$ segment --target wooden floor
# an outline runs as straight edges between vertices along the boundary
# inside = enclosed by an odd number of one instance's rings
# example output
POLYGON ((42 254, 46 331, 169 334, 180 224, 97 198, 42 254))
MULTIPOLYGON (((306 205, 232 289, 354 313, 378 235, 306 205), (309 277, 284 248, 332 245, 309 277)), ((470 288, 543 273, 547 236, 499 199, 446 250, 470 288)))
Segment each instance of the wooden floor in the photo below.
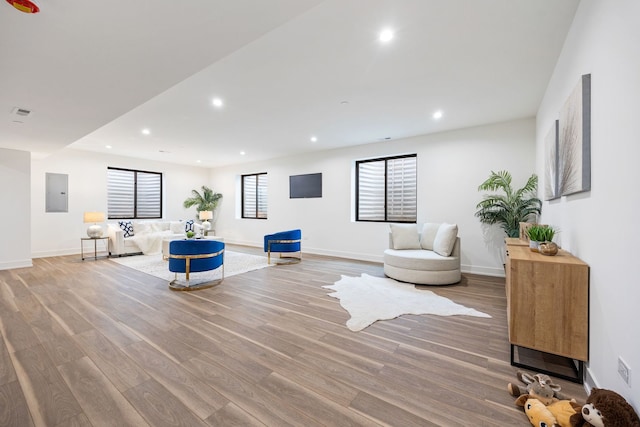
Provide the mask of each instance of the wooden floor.
MULTIPOLYGON (((236 426, 360 426, 529 426, 529 422, 506 390, 507 382, 517 382, 514 369, 509 363, 503 279, 465 274, 461 284, 433 289, 438 294, 492 315, 491 319, 460 316, 449 317, 408 315, 391 321, 378 322, 361 332, 351 332, 344 326, 349 314, 321 286, 334 283, 343 275, 383 275, 381 264, 306 255, 300 264, 267 268, 227 278, 217 287, 195 292, 171 292, 166 282, 104 259, 81 261, 79 256, 35 259, 33 268, 0 271, 0 426, 236 426)), ((581 386, 559 380, 565 392, 583 401, 586 396, 581 386)), ((233 250, 255 252, 254 248, 228 247, 233 250)))

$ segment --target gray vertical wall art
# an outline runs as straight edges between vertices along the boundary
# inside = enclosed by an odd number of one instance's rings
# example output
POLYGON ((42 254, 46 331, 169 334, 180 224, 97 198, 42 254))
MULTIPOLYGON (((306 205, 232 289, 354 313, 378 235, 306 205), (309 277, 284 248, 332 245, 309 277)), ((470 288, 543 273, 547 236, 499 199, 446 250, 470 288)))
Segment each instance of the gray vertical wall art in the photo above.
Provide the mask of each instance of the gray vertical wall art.
POLYGON ((587 74, 582 76, 579 82, 565 103, 560 113, 558 137, 559 137, 558 154, 558 195, 568 195, 591 190, 591 75, 587 74))

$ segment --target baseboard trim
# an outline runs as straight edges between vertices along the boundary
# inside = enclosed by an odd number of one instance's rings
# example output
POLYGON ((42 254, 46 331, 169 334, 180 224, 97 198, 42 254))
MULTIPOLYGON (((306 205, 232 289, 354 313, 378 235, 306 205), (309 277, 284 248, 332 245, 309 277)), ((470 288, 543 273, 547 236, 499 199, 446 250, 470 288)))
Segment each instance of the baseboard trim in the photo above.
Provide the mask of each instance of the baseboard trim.
POLYGON ((50 251, 32 252, 32 258, 42 258, 59 256, 76 255, 80 256, 80 250, 79 252, 76 247, 75 249, 66 249, 50 251))
POLYGON ((32 259, 25 259, 23 260, 17 260, 6 262, 1 262, 0 265, 0 270, 5 270, 22 268, 26 268, 33 267, 32 259))
MULTIPOLYGON (((320 250, 322 249, 304 247, 303 243, 302 252, 303 259, 305 253, 316 255, 350 259, 378 263, 383 263, 383 256, 374 256, 349 252, 320 250)), ((249 242, 224 238, 226 243, 257 248, 263 248, 262 244, 257 244, 254 242, 249 242)))
POLYGON ((505 277, 505 272, 503 268, 487 267, 483 267, 467 265, 461 265, 461 270, 463 273, 476 274, 485 276, 500 277, 505 277))
MULTIPOLYGON (((383 255, 373 256, 369 254, 365 254, 339 251, 325 250, 314 248, 308 248, 303 245, 302 253, 304 258, 305 253, 317 255, 357 260, 361 261, 378 263, 382 264, 384 261, 383 255)), ((486 267, 482 267, 466 265, 461 265, 461 272, 465 273, 496 277, 505 277, 505 273, 504 268, 486 267)), ((226 243, 252 247, 260 248, 263 246, 254 242, 249 242, 229 239, 225 239, 226 243)))
POLYGON ((583 385, 587 396, 590 395, 591 391, 594 387, 596 388, 600 388, 598 384, 592 374, 591 371, 588 366, 585 366, 585 370, 584 381, 583 385))

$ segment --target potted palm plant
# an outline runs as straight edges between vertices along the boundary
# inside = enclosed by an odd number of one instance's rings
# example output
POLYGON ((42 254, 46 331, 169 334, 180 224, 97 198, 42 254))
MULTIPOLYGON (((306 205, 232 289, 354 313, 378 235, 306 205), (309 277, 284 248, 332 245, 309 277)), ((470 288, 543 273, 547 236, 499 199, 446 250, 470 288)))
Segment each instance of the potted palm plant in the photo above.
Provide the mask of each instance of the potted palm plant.
POLYGON ((484 195, 482 200, 477 204, 475 216, 484 224, 499 224, 508 237, 519 237, 520 222, 527 222, 531 217, 535 217, 540 214, 542 203, 536 196, 538 177, 534 173, 522 188, 514 190, 512 186, 512 175, 507 171, 492 171, 488 179, 478 187, 479 191, 500 191, 504 194, 490 194, 484 195))
MULTIPOLYGON (((189 208, 195 205, 197 213, 196 218, 199 219, 199 213, 202 211, 208 211, 215 212, 221 198, 223 197, 221 193, 214 192, 211 188, 203 185, 200 192, 194 189, 191 193, 191 197, 187 198, 183 203, 184 208, 189 208)), ((215 221, 215 215, 214 217, 214 223, 215 221)))

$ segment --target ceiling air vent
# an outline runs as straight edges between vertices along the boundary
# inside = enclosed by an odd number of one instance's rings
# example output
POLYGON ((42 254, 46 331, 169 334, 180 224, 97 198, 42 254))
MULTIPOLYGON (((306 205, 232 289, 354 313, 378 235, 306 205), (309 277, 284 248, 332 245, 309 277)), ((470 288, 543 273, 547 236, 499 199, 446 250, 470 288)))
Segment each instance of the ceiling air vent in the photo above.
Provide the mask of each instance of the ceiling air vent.
POLYGON ((17 107, 16 107, 12 109, 10 116, 13 122, 24 123, 28 117, 32 114, 31 110, 23 108, 17 107))

